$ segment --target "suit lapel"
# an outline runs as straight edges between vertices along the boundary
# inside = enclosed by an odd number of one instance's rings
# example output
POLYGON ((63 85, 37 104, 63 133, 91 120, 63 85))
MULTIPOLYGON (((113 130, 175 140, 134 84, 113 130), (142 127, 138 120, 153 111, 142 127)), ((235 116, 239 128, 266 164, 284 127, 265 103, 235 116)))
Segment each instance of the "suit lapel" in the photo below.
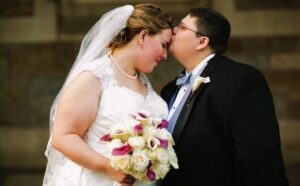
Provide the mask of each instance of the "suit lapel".
POLYGON ((168 86, 165 93, 165 98, 164 96, 165 101, 169 104, 171 98, 174 93, 177 89, 176 82, 176 80, 175 80, 169 84, 169 88, 168 86))
MULTIPOLYGON (((209 84, 202 84, 197 91, 192 94, 191 91, 184 106, 180 114, 176 123, 175 128, 173 133, 173 137, 175 141, 175 144, 179 140, 182 133, 186 125, 192 109, 193 107, 194 101, 197 96, 200 95, 201 91, 202 93, 208 85, 209 84)), ((201 74, 202 77, 206 77, 213 73, 217 66, 220 61, 217 59, 219 58, 218 55, 217 55, 210 60, 209 60, 207 65, 203 72, 201 74)))

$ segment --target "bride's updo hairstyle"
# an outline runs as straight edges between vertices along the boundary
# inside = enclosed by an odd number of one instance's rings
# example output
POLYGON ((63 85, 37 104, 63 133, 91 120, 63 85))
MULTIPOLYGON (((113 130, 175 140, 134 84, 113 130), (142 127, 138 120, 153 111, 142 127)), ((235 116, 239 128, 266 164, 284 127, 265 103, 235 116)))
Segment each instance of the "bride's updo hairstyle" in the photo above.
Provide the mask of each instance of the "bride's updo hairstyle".
POLYGON ((134 10, 127 22, 127 26, 115 37, 109 45, 109 47, 112 51, 117 48, 119 48, 125 45, 130 42, 133 38, 143 30, 147 30, 149 35, 154 35, 159 34, 162 30, 167 29, 172 29, 172 17, 168 14, 163 13, 161 9, 157 6, 153 4, 149 3, 145 3, 143 4, 139 4, 135 6, 134 5, 134 10))

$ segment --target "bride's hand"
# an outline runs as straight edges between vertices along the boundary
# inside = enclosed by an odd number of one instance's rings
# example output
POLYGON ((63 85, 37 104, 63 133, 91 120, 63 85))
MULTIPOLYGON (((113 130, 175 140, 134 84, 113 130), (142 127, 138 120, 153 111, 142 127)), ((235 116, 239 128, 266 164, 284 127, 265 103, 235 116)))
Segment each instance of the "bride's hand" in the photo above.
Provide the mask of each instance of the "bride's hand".
POLYGON ((122 180, 122 181, 119 182, 121 186, 132 186, 135 181, 135 178, 130 175, 127 174, 123 174, 124 176, 122 180))
POLYGON ((124 174, 125 176, 121 182, 119 182, 121 186, 132 186, 135 181, 135 178, 130 175, 124 174))
POLYGON ((110 166, 109 165, 106 169, 105 173, 112 179, 118 182, 122 186, 129 186, 133 185, 134 181, 135 183, 135 178, 132 176, 127 174, 121 173, 121 172, 114 169, 110 166))

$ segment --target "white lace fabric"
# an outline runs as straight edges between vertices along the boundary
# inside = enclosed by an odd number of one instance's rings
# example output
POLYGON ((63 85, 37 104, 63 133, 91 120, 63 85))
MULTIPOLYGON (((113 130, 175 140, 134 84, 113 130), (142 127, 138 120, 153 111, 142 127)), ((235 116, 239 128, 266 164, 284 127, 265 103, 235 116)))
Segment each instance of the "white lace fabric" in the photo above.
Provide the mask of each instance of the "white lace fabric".
MULTIPOLYGON (((112 67, 112 63, 107 54, 99 59, 95 60, 81 70, 84 71, 88 71, 100 79, 102 92, 95 121, 93 123, 86 133, 84 139, 90 147, 104 156, 108 156, 108 150, 104 142, 99 141, 100 137, 107 133, 110 127, 115 124, 124 123, 128 116, 142 109, 148 110, 152 115, 154 117, 166 118, 168 113, 167 105, 157 94, 152 88, 151 84, 145 75, 141 73, 139 78, 146 84, 148 89, 147 96, 144 96, 137 92, 126 87, 119 86, 114 75, 114 70, 112 67)), ((103 173, 93 171, 83 167, 73 162, 51 147, 48 159, 48 163, 43 185, 46 186, 57 186, 61 185, 68 186, 74 186, 78 185, 83 186, 113 186, 117 184, 103 173)))

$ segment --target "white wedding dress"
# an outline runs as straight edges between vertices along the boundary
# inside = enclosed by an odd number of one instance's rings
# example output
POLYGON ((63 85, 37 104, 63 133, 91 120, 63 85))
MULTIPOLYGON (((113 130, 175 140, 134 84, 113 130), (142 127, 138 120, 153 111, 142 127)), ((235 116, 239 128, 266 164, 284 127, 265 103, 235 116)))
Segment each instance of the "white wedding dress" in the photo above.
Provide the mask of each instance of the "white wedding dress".
MULTIPOLYGON (((146 84, 148 91, 147 96, 144 96, 137 92, 123 86, 119 86, 114 76, 114 71, 111 60, 107 54, 86 66, 80 71, 89 71, 94 75, 101 80, 102 92, 96 119, 88 130, 84 138, 84 139, 89 146, 99 153, 107 157, 108 155, 108 149, 105 142, 99 141, 100 137, 108 133, 109 128, 113 125, 121 122, 127 118, 131 114, 143 109, 149 110, 153 117, 167 118, 168 110, 167 105, 157 93, 153 90, 149 81, 145 75, 141 73, 139 77, 142 82, 146 84)), ((73 162, 56 150, 50 147, 48 157, 48 161, 43 184, 45 186, 117 186, 118 184, 103 173, 94 171, 83 167, 73 162)), ((143 186, 152 184, 137 182, 135 185, 143 186)))

